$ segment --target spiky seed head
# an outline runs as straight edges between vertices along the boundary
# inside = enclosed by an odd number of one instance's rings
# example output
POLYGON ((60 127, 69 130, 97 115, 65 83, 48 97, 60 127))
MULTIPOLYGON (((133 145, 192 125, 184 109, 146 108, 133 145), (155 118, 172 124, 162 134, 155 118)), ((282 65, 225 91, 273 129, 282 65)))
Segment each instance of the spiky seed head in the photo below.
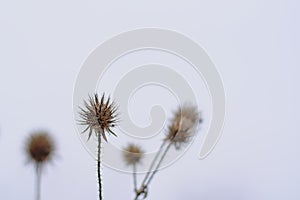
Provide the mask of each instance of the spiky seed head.
POLYGON ((106 142, 107 140, 105 133, 106 132, 110 133, 116 136, 116 134, 110 129, 115 126, 118 120, 117 119, 117 108, 113 101, 112 103, 109 98, 108 98, 105 103, 104 97, 105 98, 103 93, 101 100, 99 101, 98 95, 96 94, 95 93, 94 97, 89 96, 89 100, 88 101, 84 101, 85 108, 83 108, 79 107, 80 111, 79 113, 81 118, 81 120, 79 120, 79 124, 87 126, 86 127, 86 128, 83 132, 83 133, 88 131, 88 140, 89 140, 93 132, 97 135, 100 133, 106 142))
POLYGON ((55 147, 53 140, 50 136, 46 131, 36 131, 38 132, 33 132, 27 140, 26 147, 26 152, 28 156, 30 159, 31 160, 37 163, 44 163, 47 161, 51 160, 55 147))
POLYGON ((196 106, 188 105, 184 105, 183 107, 177 108, 179 109, 175 112, 168 129, 165 139, 166 140, 173 143, 174 144, 176 149, 180 149, 182 145, 183 145, 189 142, 191 138, 195 135, 197 126, 198 123, 201 122, 200 114, 196 106))
POLYGON ((130 144, 125 148, 124 148, 123 152, 123 156, 124 160, 127 165, 134 165, 140 163, 142 159, 144 153, 142 149, 138 146, 134 144, 130 144))

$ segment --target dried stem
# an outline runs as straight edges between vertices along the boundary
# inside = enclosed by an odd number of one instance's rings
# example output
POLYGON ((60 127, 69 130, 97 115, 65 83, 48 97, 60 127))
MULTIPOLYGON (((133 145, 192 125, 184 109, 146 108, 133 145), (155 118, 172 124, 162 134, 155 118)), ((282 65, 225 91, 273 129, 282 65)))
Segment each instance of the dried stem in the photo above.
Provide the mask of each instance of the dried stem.
POLYGON ((41 166, 42 168, 41 163, 37 162, 36 162, 36 200, 40 200, 40 196, 41 190, 40 192, 41 188, 41 169, 42 171, 41 166))
POLYGON ((144 183, 148 180, 147 179, 152 172, 152 170, 156 162, 159 157, 159 156, 162 151, 164 146, 165 146, 166 142, 166 140, 164 140, 161 145, 153 160, 152 161, 152 162, 143 181, 142 184, 142 186, 146 184, 144 183))
POLYGON ((134 200, 138 200, 138 198, 140 195, 140 193, 137 193, 134 200))
POLYGON ((102 200, 102 187, 101 172, 101 135, 103 134, 98 133, 98 153, 97 168, 98 176, 99 192, 99 199, 102 200))
POLYGON ((155 169, 149 178, 145 185, 147 188, 153 178, 155 174, 156 174, 166 155, 170 148, 173 143, 171 142, 170 142, 164 151, 155 169))
POLYGON ((139 190, 135 190, 136 192, 135 200, 138 200, 140 195, 144 195, 143 199, 145 199, 147 195, 147 189, 150 182, 154 175, 157 171, 171 145, 169 144, 167 148, 166 148, 164 152, 163 151, 163 149, 166 144, 166 140, 164 140, 161 145, 153 160, 152 161, 147 173, 143 181, 139 190), (158 163, 154 171, 152 171, 154 167, 162 152, 164 153, 163 154, 158 163), (150 179, 149 177, 150 175, 150 179))
POLYGON ((147 196, 147 192, 148 192, 146 187, 144 186, 142 186, 142 188, 138 190, 135 190, 136 194, 135 199, 133 200, 138 200, 140 195, 144 194, 143 195, 143 198, 141 199, 145 199, 147 196))
POLYGON ((133 174, 134 188, 135 192, 137 189, 137 181, 136 168, 136 164, 131 165, 133 166, 133 174))
POLYGON ((136 192, 135 200, 138 200, 139 196, 143 194, 143 198, 144 200, 147 196, 149 184, 150 184, 161 165, 172 145, 174 144, 175 148, 178 149, 183 145, 189 142, 191 137, 195 134, 195 128, 198 122, 201 122, 200 115, 195 106, 186 106, 181 109, 181 106, 175 114, 168 129, 166 137, 160 147, 158 152, 157 152, 143 181, 140 188, 136 192), (168 143, 167 147, 164 150, 164 146, 168 143), (154 172, 152 170, 155 165, 154 172))

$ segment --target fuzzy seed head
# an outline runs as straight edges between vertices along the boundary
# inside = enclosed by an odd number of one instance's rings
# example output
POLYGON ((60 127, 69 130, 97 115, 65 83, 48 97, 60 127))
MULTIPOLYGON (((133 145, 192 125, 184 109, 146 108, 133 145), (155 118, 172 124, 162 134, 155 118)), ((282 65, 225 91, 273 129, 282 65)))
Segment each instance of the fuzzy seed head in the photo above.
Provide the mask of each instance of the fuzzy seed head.
POLYGON ((84 101, 85 108, 78 107, 80 108, 80 112, 79 112, 81 119, 80 121, 79 119, 79 124, 86 126, 86 128, 83 132, 83 133, 88 131, 89 132, 88 137, 89 140, 93 132, 97 135, 101 134, 105 141, 107 141, 106 134, 105 136, 105 131, 110 133, 116 136, 116 134, 110 129, 115 126, 117 122, 117 108, 114 103, 115 102, 110 102, 110 98, 107 99, 105 103, 104 98, 104 93, 101 98, 100 102, 97 93, 96 95, 95 93, 94 98, 90 96, 88 101, 84 101))
POLYGON ((200 117, 200 113, 198 111, 196 106, 186 105, 184 105, 184 106, 180 108, 175 112, 173 117, 171 120, 171 124, 169 125, 167 134, 165 138, 165 139, 174 144, 176 149, 180 149, 182 145, 183 145, 189 142, 191 138, 195 135, 197 124, 201 121, 200 117))
POLYGON ((123 154, 124 160, 127 165, 134 165, 140 163, 144 153, 142 149, 138 146, 134 144, 130 144, 124 149, 123 154))
POLYGON ((28 156, 30 159, 31 160, 37 163, 43 163, 50 160, 53 154, 54 149, 55 149, 53 141, 47 132, 43 131, 38 131, 40 132, 36 132, 32 133, 30 137, 28 138, 26 146, 26 152, 28 156))

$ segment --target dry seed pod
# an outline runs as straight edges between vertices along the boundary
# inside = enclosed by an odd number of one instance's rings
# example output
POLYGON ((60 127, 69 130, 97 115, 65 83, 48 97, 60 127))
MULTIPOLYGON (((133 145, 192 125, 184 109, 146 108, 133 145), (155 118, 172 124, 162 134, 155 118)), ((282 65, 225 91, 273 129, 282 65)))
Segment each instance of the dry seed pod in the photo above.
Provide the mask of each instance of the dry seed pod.
POLYGON ((110 129, 115 126, 117 122, 117 108, 113 102, 110 102, 110 98, 109 97, 105 103, 104 98, 104 93, 101 98, 100 102, 96 93, 93 99, 93 97, 89 97, 89 102, 85 101, 84 103, 85 105, 85 109, 84 109, 80 107, 80 115, 81 119, 79 122, 79 124, 87 126, 85 130, 83 132, 89 131, 88 138, 89 140, 94 130, 96 134, 96 135, 101 134, 104 140, 107 141, 106 137, 105 132, 108 132, 116 136, 116 134, 110 129))
POLYGON ((184 105, 184 106, 180 108, 175 112, 170 124, 168 128, 168 131, 166 135, 165 140, 169 141, 173 143, 177 149, 181 147, 184 144, 188 143, 193 136, 194 136, 196 131, 197 125, 201 120, 200 118, 200 114, 198 111, 196 106, 184 105))
POLYGON ((124 150, 123 154, 124 160, 127 165, 135 165, 141 162, 142 156, 143 158, 143 153, 142 149, 138 146, 133 144, 129 144, 124 150))
POLYGON ((55 147, 52 139, 48 133, 44 131, 38 131, 33 133, 32 133, 30 137, 28 138, 26 147, 26 151, 29 158, 37 163, 43 163, 48 161, 52 158, 55 147))

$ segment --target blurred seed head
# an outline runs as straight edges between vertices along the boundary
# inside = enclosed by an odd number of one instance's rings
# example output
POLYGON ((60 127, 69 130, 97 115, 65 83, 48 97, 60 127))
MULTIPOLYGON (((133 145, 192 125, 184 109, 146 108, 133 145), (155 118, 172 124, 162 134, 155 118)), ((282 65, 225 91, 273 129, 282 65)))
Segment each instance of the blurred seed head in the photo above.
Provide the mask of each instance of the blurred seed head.
POLYGON ((144 152, 143 151, 140 147, 134 144, 130 144, 125 148, 124 148, 123 152, 123 156, 124 160, 127 165, 134 165, 140 163, 143 157, 144 152))
POLYGON ((46 131, 38 131, 33 133, 32 133, 28 139, 27 138, 26 147, 26 152, 28 156, 30 159, 31 160, 37 163, 44 163, 48 161, 52 158, 55 147, 53 140, 50 136, 46 131))
POLYGON ((116 136, 116 134, 110 129, 115 126, 118 120, 117 119, 117 108, 114 102, 110 102, 110 98, 107 99, 105 103, 104 98, 104 93, 101 98, 100 102, 97 94, 95 94, 94 97, 89 96, 89 100, 88 101, 84 101, 85 108, 78 107, 80 108, 80 112, 79 112, 81 119, 80 121, 79 119, 79 124, 87 126, 83 133, 88 131, 89 132, 88 137, 89 140, 93 132, 97 135, 101 134, 105 141, 107 141, 106 134, 105 136, 105 131, 110 133, 116 136))
POLYGON ((195 135, 197 126, 201 121, 200 114, 197 107, 196 106, 188 105, 184 105, 183 107, 177 108, 179 109, 175 112, 168 129, 165 139, 166 140, 173 143, 174 144, 176 149, 180 149, 182 145, 186 144, 186 143, 190 142, 190 139, 195 135))

